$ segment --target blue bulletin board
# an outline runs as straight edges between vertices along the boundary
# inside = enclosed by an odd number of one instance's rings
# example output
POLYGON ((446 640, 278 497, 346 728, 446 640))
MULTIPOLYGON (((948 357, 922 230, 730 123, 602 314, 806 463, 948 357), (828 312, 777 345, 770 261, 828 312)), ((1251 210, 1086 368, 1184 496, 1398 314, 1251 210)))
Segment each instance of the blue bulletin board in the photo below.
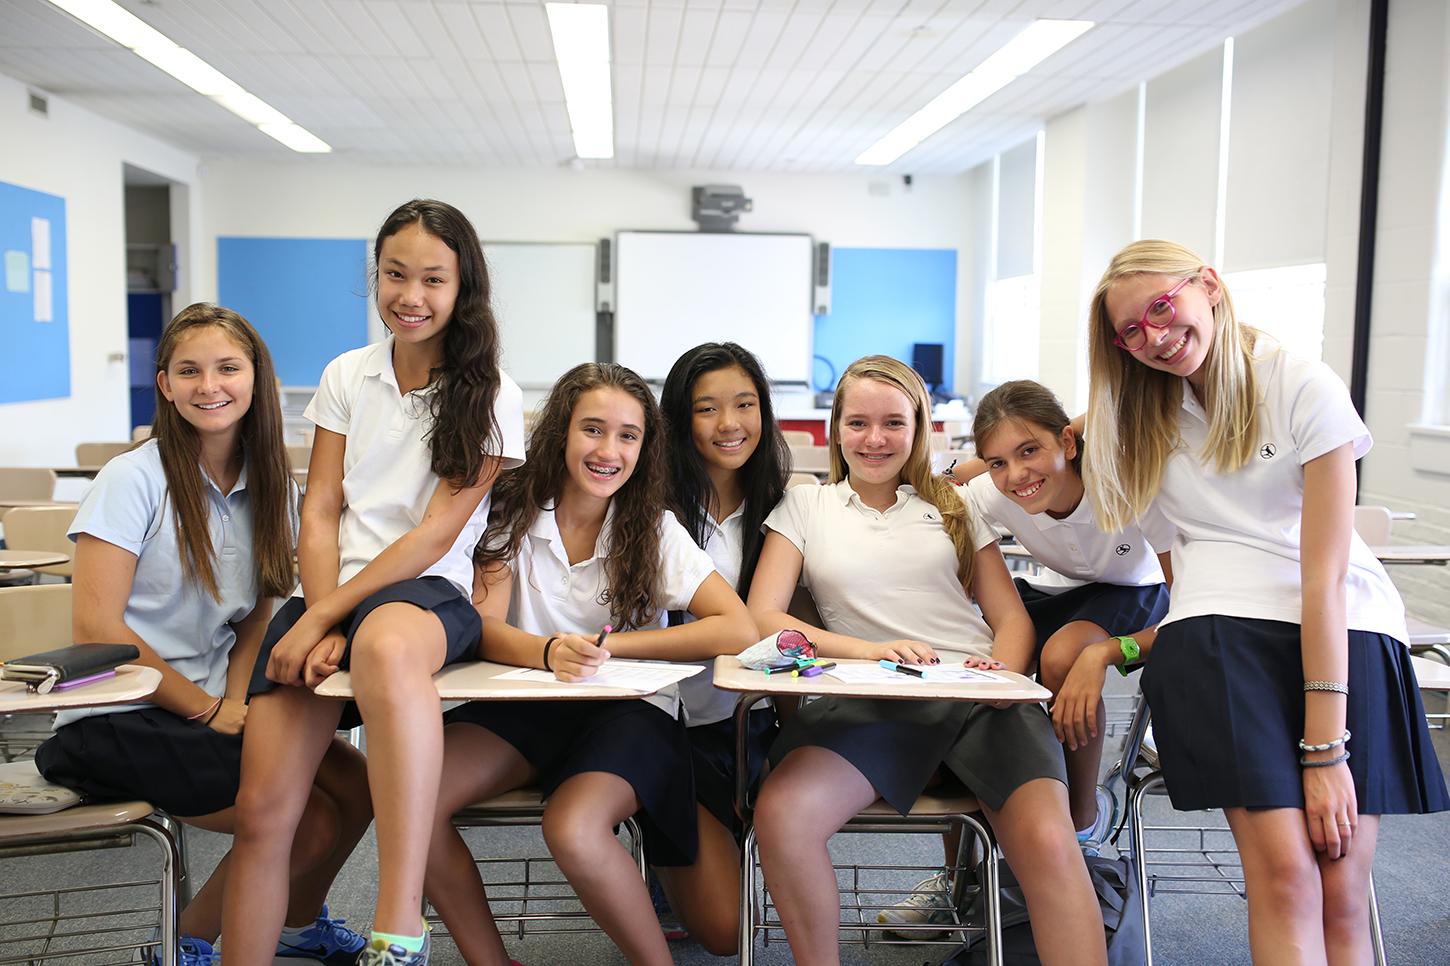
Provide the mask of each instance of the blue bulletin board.
POLYGON ((0 181, 0 325, 0 403, 69 397, 71 391, 68 319, 68 286, 65 199, 0 181))

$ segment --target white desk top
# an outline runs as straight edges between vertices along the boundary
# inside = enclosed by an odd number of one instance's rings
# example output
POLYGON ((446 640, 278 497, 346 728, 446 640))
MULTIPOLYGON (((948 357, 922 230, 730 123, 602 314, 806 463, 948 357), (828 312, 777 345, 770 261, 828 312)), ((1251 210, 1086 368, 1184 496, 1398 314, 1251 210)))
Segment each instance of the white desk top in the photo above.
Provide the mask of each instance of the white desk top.
MULTIPOLYGON (((483 661, 469 661, 450 665, 433 676, 440 700, 540 700, 544 699, 609 700, 644 697, 652 693, 579 683, 554 682, 548 683, 509 679, 499 680, 498 675, 517 670, 513 666, 483 661)), ((353 697, 349 672, 341 671, 324 680, 314 692, 320 696, 344 699, 353 697)))
POLYGON ((81 708, 132 703, 146 698, 156 690, 161 681, 161 672, 153 668, 137 665, 121 665, 115 676, 71 689, 40 694, 30 693, 22 682, 0 681, 0 713, 39 713, 65 709, 81 708))
POLYGON ((0 550, 0 571, 6 570, 60 565, 66 563, 70 558, 64 554, 52 551, 36 550, 7 550, 0 550))
POLYGON ((1450 562, 1450 545, 1382 545, 1369 547, 1383 564, 1427 564, 1444 565, 1450 562))
MULTIPOLYGON (((825 695, 905 700, 1007 701, 1017 703, 1033 703, 1049 700, 1052 692, 1021 675, 1006 671, 991 672, 1010 679, 1008 683, 968 682, 938 682, 914 681, 889 687, 847 683, 825 673, 807 678, 776 674, 769 675, 745 668, 736 656, 726 655, 715 658, 714 685, 724 690, 748 693, 779 695, 825 695)), ((841 664, 871 665, 877 662, 865 660, 829 659, 841 664)))
POLYGON ((1411 660, 1416 676, 1420 689, 1429 690, 1450 691, 1450 665, 1417 656, 1411 656, 1411 660))

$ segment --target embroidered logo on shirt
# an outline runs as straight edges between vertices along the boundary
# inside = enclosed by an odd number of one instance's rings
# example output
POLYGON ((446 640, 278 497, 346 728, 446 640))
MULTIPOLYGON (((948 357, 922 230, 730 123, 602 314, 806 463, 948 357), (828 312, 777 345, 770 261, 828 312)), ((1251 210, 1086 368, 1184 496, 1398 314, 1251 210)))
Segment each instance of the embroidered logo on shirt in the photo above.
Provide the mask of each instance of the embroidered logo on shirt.
POLYGON ((923 519, 930 521, 935 521, 939 520, 939 516, 931 511, 927 511, 923 513, 923 519))
POLYGON ((1265 460, 1270 460, 1276 455, 1277 451, 1276 445, 1271 442, 1264 444, 1259 451, 1260 457, 1265 460))
POLYGON ((1127 555, 1131 550, 1131 546, 1127 544, 1120 544, 1115 549, 1115 553, 1120 556, 1127 555))

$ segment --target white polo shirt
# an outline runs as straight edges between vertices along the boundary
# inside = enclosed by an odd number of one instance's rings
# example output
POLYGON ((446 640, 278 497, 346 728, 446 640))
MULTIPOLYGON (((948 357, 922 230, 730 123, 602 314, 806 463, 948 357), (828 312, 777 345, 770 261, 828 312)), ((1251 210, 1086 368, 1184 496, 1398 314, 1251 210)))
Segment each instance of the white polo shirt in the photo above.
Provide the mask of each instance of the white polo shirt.
MULTIPOLYGON (((439 479, 431 468, 429 397, 437 387, 402 395, 394 372, 391 335, 385 341, 344 353, 326 366, 317 392, 303 414, 319 427, 346 436, 343 476, 344 507, 339 527, 340 584, 352 578, 392 543, 421 523, 439 479)), ((467 597, 472 589, 472 553, 486 525, 491 499, 486 495, 463 528, 447 553, 419 576, 438 575, 446 578, 467 597)), ((525 455, 522 390, 502 371, 493 416, 501 438, 501 460, 504 470, 522 464, 525 455)), ((293 596, 302 595, 300 583, 293 596)))
MULTIPOLYGON (((214 697, 224 694, 229 656, 236 638, 233 624, 245 618, 257 603, 258 585, 252 550, 252 519, 245 464, 232 490, 224 495, 204 471, 205 496, 219 598, 215 599, 200 585, 187 579, 183 567, 184 554, 176 539, 174 516, 157 442, 152 440, 107 462, 80 503, 68 534, 73 541, 83 532, 136 555, 136 567, 124 613, 124 623, 177 672, 214 697)), ((56 728, 88 716, 152 706, 147 703, 66 711, 57 715, 56 728)))
MULTIPOLYGON (((959 661, 969 655, 990 656, 993 634, 957 577, 956 552, 941 523, 941 513, 906 483, 898 487, 896 503, 883 513, 866 505, 845 480, 832 485, 792 487, 764 524, 790 541, 803 554, 802 583, 810 590, 827 630, 874 642, 913 638, 931 645, 945 661, 959 661)), ((996 533, 973 515, 973 545, 978 550, 998 541, 996 533)))
MULTIPOLYGON (((1326 364, 1296 358, 1262 335, 1253 363, 1260 399, 1256 454, 1240 469, 1222 476, 1199 459, 1208 433, 1207 415, 1185 380, 1178 422, 1182 443, 1168 460, 1156 505, 1178 530, 1172 553, 1174 581, 1169 612, 1160 626, 1194 616, 1214 614, 1302 623, 1300 553, 1305 463, 1349 443, 1357 460, 1369 450, 1373 440, 1352 405, 1345 385, 1326 364)), ((1348 629, 1384 633, 1402 641, 1408 640, 1402 601, 1387 573, 1359 536, 1352 533, 1346 585, 1348 629)))
MULTIPOLYGON (((691 662, 705 668, 704 672, 681 682, 680 691, 688 725, 693 726, 704 725, 727 719, 733 715, 738 695, 713 686, 713 661, 691 662)), ((707 534, 704 550, 712 561, 716 570, 735 591, 743 564, 743 503, 723 521, 717 521, 707 513, 705 519, 707 534)), ((694 620, 693 616, 685 612, 685 623, 694 620)))
POLYGON ((1155 553, 1170 551, 1175 529, 1157 510, 1151 510, 1142 520, 1119 533, 1108 534, 1099 529, 1090 500, 1085 497, 1067 517, 1058 520, 1046 513, 1029 513, 997 488, 987 473, 974 478, 965 486, 967 502, 985 523, 1009 530, 1037 562, 1050 569, 1051 574, 1026 578, 1031 585, 1047 593, 1055 593, 1090 582, 1142 587, 1162 583, 1164 578, 1155 553))
MULTIPOLYGON (((571 565, 552 508, 542 509, 521 544, 519 555, 510 563, 513 580, 507 623, 525 632, 546 636, 558 633, 598 634, 611 620, 605 563, 609 553, 614 506, 611 502, 593 554, 589 559, 571 565)), ((700 586, 715 569, 710 557, 698 547, 671 513, 664 512, 659 525, 661 564, 656 598, 661 612, 687 609, 700 586)), ((678 685, 644 699, 676 717, 679 709, 678 685)))

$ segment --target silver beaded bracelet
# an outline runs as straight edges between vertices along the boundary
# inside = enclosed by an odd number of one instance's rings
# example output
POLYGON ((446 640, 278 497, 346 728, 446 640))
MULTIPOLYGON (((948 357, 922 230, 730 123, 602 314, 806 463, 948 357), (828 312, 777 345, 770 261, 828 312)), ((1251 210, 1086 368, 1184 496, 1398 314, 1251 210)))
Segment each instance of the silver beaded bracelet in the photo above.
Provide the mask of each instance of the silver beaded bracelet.
POLYGON ((1321 744, 1308 744, 1302 739, 1298 742, 1298 746, 1301 751, 1308 752, 1319 752, 1328 751, 1336 747, 1346 744, 1351 737, 1351 732, 1347 729, 1340 738, 1321 744))
POLYGON ((1304 682, 1303 689, 1306 692, 1317 691, 1339 693, 1339 694, 1348 695, 1349 691, 1347 684, 1333 681, 1313 680, 1304 682))
POLYGON ((1307 768, 1327 767, 1347 762, 1350 756, 1349 750, 1346 750, 1339 755, 1331 759, 1323 760, 1310 760, 1303 758, 1300 759, 1301 766, 1307 768))

